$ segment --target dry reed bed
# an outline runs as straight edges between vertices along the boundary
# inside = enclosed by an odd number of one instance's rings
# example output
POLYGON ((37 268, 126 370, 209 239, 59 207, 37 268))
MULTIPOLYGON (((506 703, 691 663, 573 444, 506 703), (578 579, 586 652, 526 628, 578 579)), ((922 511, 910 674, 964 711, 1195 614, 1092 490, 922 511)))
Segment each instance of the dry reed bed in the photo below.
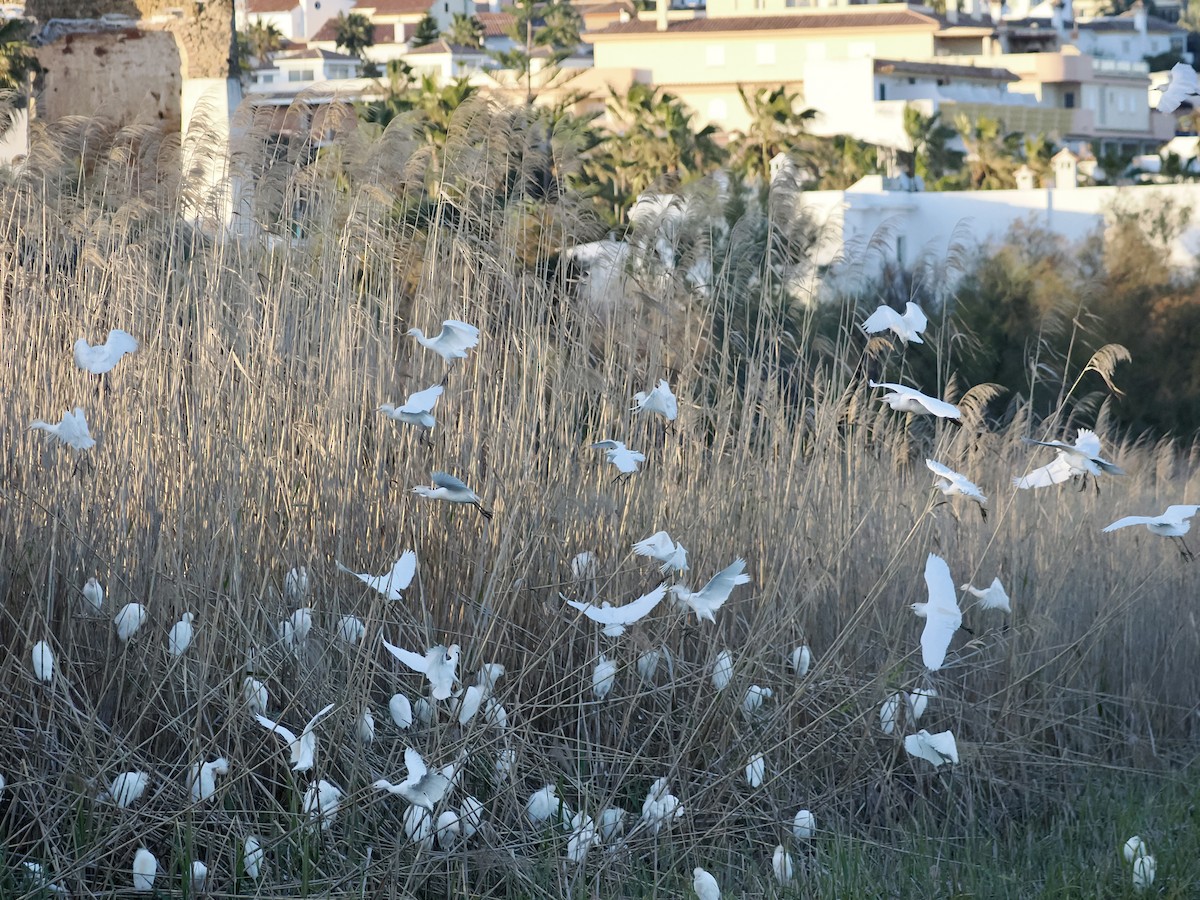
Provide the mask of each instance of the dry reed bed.
MULTIPOLYGON (((1008 817, 1035 819, 1078 763, 1148 764, 1194 734, 1200 643, 1192 609, 1197 575, 1166 542, 1141 533, 1099 534, 1109 520, 1197 497, 1194 457, 1169 444, 1127 443, 1111 449, 1130 475, 1093 490, 1014 494, 1010 477, 1046 460, 1018 439, 1040 427, 1020 414, 1004 428, 934 429, 881 410, 848 365, 811 366, 806 400, 778 386, 773 340, 747 362, 751 335, 713 326, 739 318, 768 338, 780 322, 726 277, 706 300, 669 283, 619 315, 595 316, 551 263, 560 247, 596 236, 583 200, 567 192, 540 206, 522 194, 521 145, 569 170, 571 148, 538 142, 534 126, 477 106, 464 113, 448 146, 431 153, 401 120, 381 138, 357 134, 305 165, 306 147, 257 170, 256 210, 302 204, 306 240, 214 239, 185 219, 201 179, 180 175, 177 150, 144 134, 70 122, 37 146, 25 171, 4 183, 0 268, 0 421, 3 435, 0 581, 6 796, 0 820, 10 855, 46 860, 64 885, 99 892, 127 885, 132 852, 144 842, 177 869, 194 853, 232 893, 241 836, 266 835, 270 890, 369 894, 465 890, 503 895, 654 892, 697 864, 744 865, 747 894, 766 889, 770 852, 798 807, 812 808, 825 831, 885 844, 891 828, 940 820, 943 834, 1008 817), (562 607, 572 555, 587 549, 600 555, 600 595, 621 603, 657 583, 657 572, 629 555, 629 544, 662 527, 687 545, 696 580, 744 555, 754 584, 738 590, 713 627, 663 610, 614 643, 562 607), (405 737, 386 718, 387 697, 420 686, 377 649, 378 629, 405 646, 461 643, 463 680, 489 660, 508 666, 500 691, 511 731, 441 723, 405 737), (468 852, 419 856, 402 838, 399 803, 368 789, 371 778, 398 775, 406 741, 439 763, 470 747, 467 788, 487 800, 489 829, 468 852), (555 862, 563 850, 524 823, 520 810, 529 791, 553 781, 573 807, 594 813, 613 801, 636 813, 650 780, 667 773, 689 813, 666 838, 636 837, 624 853, 595 852, 579 870, 555 862), (324 837, 301 830, 296 785, 273 738, 246 716, 238 691, 252 646, 277 719, 296 725, 331 699, 340 709, 321 729, 320 773, 351 792, 337 824, 324 837), (1015 600, 1012 621, 967 613, 975 638, 954 648, 960 662, 931 677, 921 670, 912 601, 924 598, 923 561, 930 550, 945 556, 957 581, 1003 578, 1015 600), (443 377, 444 365, 403 333, 454 316, 481 327, 482 346, 452 370, 431 447, 373 411, 443 377), (892 689, 936 686, 923 726, 959 736, 962 765, 932 775, 878 729, 877 706, 892 689), (297 660, 277 646, 283 574, 296 564, 312 573, 316 638, 297 660), (142 347, 101 384, 72 366, 71 343, 127 328, 142 347), (970 475, 993 499, 986 524, 970 509, 932 505, 927 453, 970 475), (387 605, 333 565, 381 572, 407 547, 419 552, 419 576, 405 603, 387 605), (493 522, 410 495, 437 468, 463 477, 496 509, 493 522), (83 405, 98 443, 83 464, 27 425, 83 405), (667 371, 684 403, 676 428, 630 418, 628 399, 667 371), (233 762, 216 803, 191 806, 183 778, 191 763, 219 755, 233 762), (149 798, 126 812, 89 800, 118 771, 151 771, 149 798), (645 470, 621 485, 588 441, 618 437, 648 453, 645 470), (126 648, 116 640, 110 617, 133 600, 148 604, 151 621, 126 648), (197 642, 181 661, 166 656, 165 632, 185 609, 197 613, 197 642), (51 689, 36 682, 28 665, 30 646, 45 637, 56 649, 61 673, 51 689), (641 684, 632 664, 643 649, 668 647, 675 678, 641 684), (621 665, 612 696, 592 699, 590 672, 601 649, 621 665), (108 590, 103 617, 84 614, 78 588, 95 573, 108 590), (707 679, 720 648, 736 657, 734 685, 717 695, 707 679), (777 691, 753 722, 736 711, 751 682, 777 691), (368 622, 363 647, 339 645, 333 631, 345 613, 368 622), (488 774, 501 746, 519 752, 514 782, 496 785, 488 774), (363 701, 375 711, 379 739, 359 747, 352 726, 363 701), (767 754, 767 784, 751 792, 741 771, 754 749, 767 754), (797 680, 784 660, 803 641, 815 651, 812 672, 797 680)), ((845 336, 837 353, 853 360, 861 339, 845 336)), ((822 867, 820 839, 801 867, 822 867)), ((250 171, 255 132, 237 159, 250 171)))

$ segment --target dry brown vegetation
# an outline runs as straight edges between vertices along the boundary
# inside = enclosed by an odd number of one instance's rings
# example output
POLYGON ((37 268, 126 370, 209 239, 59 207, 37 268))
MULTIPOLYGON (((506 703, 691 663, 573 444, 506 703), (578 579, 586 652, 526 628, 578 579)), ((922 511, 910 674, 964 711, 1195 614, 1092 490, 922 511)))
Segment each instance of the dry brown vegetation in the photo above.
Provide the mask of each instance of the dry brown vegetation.
MULTIPOLYGON (((887 853, 908 832, 944 842, 917 866, 946 894, 959 876, 943 852, 973 835, 1041 828, 1087 776, 1110 767, 1167 768, 1196 733, 1200 635, 1195 621, 1196 565, 1183 565, 1171 543, 1140 531, 1100 534, 1107 522, 1198 497, 1194 451, 1166 443, 1106 443, 1129 476, 1086 488, 1016 494, 1010 479, 1049 458, 1019 438, 1048 432, 1021 411, 1002 428, 971 412, 963 429, 936 427, 886 411, 853 371, 863 340, 847 329, 837 348, 774 341, 804 298, 779 299, 776 263, 802 246, 781 240, 749 289, 726 269, 706 298, 670 276, 642 284, 628 307, 600 317, 579 298, 558 249, 597 236, 584 199, 535 195, 536 169, 570 170, 571 152, 520 119, 476 103, 461 110, 450 143, 430 150, 399 122, 380 138, 359 134, 308 162, 310 147, 294 146, 257 171, 255 213, 276 235, 218 237, 188 220, 202 179, 180 175, 177 148, 96 122, 63 123, 0 188, 0 641, 0 736, 0 834, 8 861, 37 860, 77 896, 127 889, 134 850, 148 845, 166 868, 158 883, 178 891, 189 859, 205 859, 218 896, 682 896, 693 865, 706 865, 736 894, 772 895, 771 849, 792 845, 806 890, 839 894, 847 852, 887 853), (558 599, 577 595, 568 561, 584 549, 600 557, 599 596, 624 603, 659 581, 655 567, 630 555, 630 544, 663 527, 688 547, 696 581, 744 555, 752 578, 707 625, 664 606, 617 641, 605 638, 558 599), (499 691, 511 728, 438 723, 400 734, 386 715, 389 696, 424 686, 379 649, 379 629, 406 647, 460 643, 464 684, 487 661, 508 667, 499 691), (406 743, 440 765, 469 750, 464 790, 485 800, 487 827, 463 849, 420 852, 402 836, 403 802, 368 787, 375 777, 400 778, 406 743), (635 821, 650 781, 668 774, 687 815, 657 839, 641 832, 573 867, 563 862, 565 833, 532 828, 521 813, 530 791, 552 782, 575 810, 622 805, 635 821), (1012 617, 969 611, 945 671, 924 672, 910 603, 924 598, 923 561, 931 550, 946 558, 957 582, 1004 580, 1015 603, 1012 617), (312 829, 297 810, 307 778, 290 773, 278 742, 247 715, 239 690, 252 647, 273 717, 296 727, 331 700, 316 771, 348 792, 331 830, 312 829), (479 325, 483 343, 451 371, 431 447, 374 411, 442 378, 446 366, 404 334, 450 317, 479 325), (935 772, 878 729, 878 705, 892 690, 937 687, 921 726, 958 735, 962 763, 935 772), (313 575, 314 637, 297 657, 278 644, 284 573, 301 564, 313 575), (142 347, 101 381, 73 367, 70 345, 115 327, 133 332, 142 347), (419 552, 419 575, 405 602, 389 604, 334 566, 382 572, 408 547, 419 552), (991 515, 933 501, 927 454, 969 475, 991 496, 991 515), (409 494, 436 469, 462 476, 496 512, 493 520, 409 494), (98 444, 80 457, 27 427, 80 405, 98 444), (675 428, 630 416, 630 397, 667 374, 682 403, 675 428), (191 764, 221 755, 232 763, 214 801, 191 804, 184 779, 191 764), (623 484, 588 442, 613 436, 647 453, 645 469, 623 484), (93 799, 116 773, 151 772, 148 795, 128 811, 93 799), (146 603, 151 619, 127 646, 117 641, 111 617, 129 601, 146 603), (262 886, 240 875, 239 846, 249 833, 263 836, 267 862, 262 886), (197 613, 195 644, 181 660, 166 655, 166 632, 185 610, 197 613), (612 695, 592 698, 591 671, 601 650, 620 665, 612 695), (59 659, 52 685, 33 678, 29 649, 45 638, 59 659), (648 685, 633 667, 639 652, 662 645, 672 656, 648 685), (787 837, 797 808, 813 809, 820 833, 805 847, 787 837), (733 686, 717 694, 708 675, 719 649, 735 657, 733 686), (750 683, 773 687, 776 695, 749 721, 738 709, 750 683), (351 613, 368 623, 361 647, 337 642, 337 619, 351 613), (79 589, 95 573, 108 591, 102 616, 88 614, 79 589), (767 756, 767 783, 751 791, 742 770, 755 749, 767 756), (378 737, 367 747, 353 737, 362 703, 374 710, 378 737), (810 673, 798 679, 784 661, 803 642, 815 653, 810 673), (518 751, 512 782, 490 775, 501 747, 518 751), (303 239, 289 242, 270 215, 291 208, 303 239)), ((1110 439, 1105 419, 1076 423, 1069 399, 1049 432, 1060 437, 1085 424, 1110 439)), ((10 868, 2 894, 34 894, 10 868)), ((906 355, 939 353, 937 329, 906 355)), ((903 378, 904 354, 885 355, 886 375, 903 378)), ((887 891, 913 890, 898 867, 887 891)), ((251 133, 238 161, 255 159, 251 133)))

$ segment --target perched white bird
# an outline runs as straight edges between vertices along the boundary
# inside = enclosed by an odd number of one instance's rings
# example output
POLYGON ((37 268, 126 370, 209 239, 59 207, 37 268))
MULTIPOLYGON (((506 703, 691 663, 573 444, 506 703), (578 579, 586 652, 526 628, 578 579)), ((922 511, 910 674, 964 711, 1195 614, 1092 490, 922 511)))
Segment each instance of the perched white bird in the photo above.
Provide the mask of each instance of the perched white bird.
POLYGON ((1061 483, 1073 478, 1085 479, 1089 475, 1096 479, 1103 473, 1115 475, 1125 475, 1124 470, 1102 457, 1100 439, 1094 432, 1081 428, 1073 445, 1058 441, 1040 441, 1023 437, 1026 443, 1055 448, 1056 452, 1055 459, 1050 463, 1023 476, 1015 477, 1012 483, 1018 488, 1025 489, 1046 487, 1061 483))
POLYGON ((732 654, 727 650, 721 650, 714 661, 711 678, 714 688, 719 692, 723 691, 731 681, 733 673, 733 661, 732 654))
POLYGON ((742 712, 746 717, 750 717, 760 709, 764 701, 773 697, 773 689, 761 687, 756 684, 752 684, 747 690, 742 705, 742 712))
POLYGON ((739 557, 728 567, 715 575, 700 591, 692 592, 682 585, 672 585, 670 589, 676 600, 689 606, 695 613, 698 621, 706 619, 715 624, 714 614, 726 602, 735 586, 748 583, 752 580, 745 572, 746 562, 739 557))
POLYGON ((656 649, 651 649, 640 654, 636 662, 636 669, 640 678, 644 681, 648 682, 652 681, 656 673, 661 657, 661 652, 656 649))
POLYGON ((148 618, 148 613, 146 607, 137 603, 129 603, 122 607, 114 619, 114 623, 119 639, 123 642, 129 641, 132 637, 142 626, 148 618))
POLYGON ((687 551, 682 544, 673 541, 668 532, 664 531, 658 531, 649 537, 633 544, 632 548, 635 554, 656 559, 662 562, 660 569, 663 573, 674 571, 685 572, 689 570, 687 559, 687 551))
POLYGON ((389 714, 399 730, 407 730, 413 723, 413 711, 411 703, 404 694, 396 693, 389 699, 389 714))
POLYGON ((340 618, 337 633, 340 640, 346 644, 355 645, 360 643, 366 631, 366 627, 362 620, 352 615, 345 615, 340 618))
POLYGON ((149 784, 150 778, 149 773, 138 771, 129 771, 117 775, 112 781, 108 790, 103 792, 98 796, 98 800, 112 802, 121 808, 127 808, 143 796, 149 784))
POLYGON ((242 863, 245 874, 256 881, 260 878, 265 855, 260 842, 256 836, 251 835, 246 838, 243 846, 242 863))
POLYGON ((762 785, 765 777, 765 760, 763 754, 756 752, 749 760, 745 768, 745 777, 748 784, 753 788, 757 788, 762 785))
POLYGON ((630 449, 622 442, 610 439, 606 439, 590 444, 591 448, 604 450, 607 461, 616 467, 620 474, 616 477, 627 476, 637 472, 639 468, 639 464, 645 461, 644 453, 630 449))
POLYGON ((905 314, 901 314, 889 306, 883 305, 879 307, 863 322, 862 327, 867 334, 874 334, 888 330, 894 332, 903 343, 923 343, 920 336, 928 325, 927 317, 919 305, 911 301, 906 303, 905 314))
POLYGON ((469 795, 464 797, 459 809, 459 819, 462 836, 464 840, 470 840, 478 831, 482 827, 484 807, 481 801, 469 795))
POLYGON ((158 862, 154 855, 143 846, 137 850, 134 857, 132 867, 132 874, 133 890, 137 892, 147 892, 152 891, 158 868, 158 862))
POLYGON ((477 682, 480 687, 484 689, 485 695, 490 697, 495 690, 497 682, 505 675, 506 670, 505 666, 499 663, 492 662, 486 663, 481 667, 477 676, 477 682))
POLYGON ((475 347, 479 343, 480 332, 477 327, 457 320, 444 320, 440 334, 432 338, 427 337, 420 328, 410 328, 406 334, 415 337, 419 344, 434 351, 449 363, 454 360, 467 358, 467 350, 475 347))
POLYGON ((58 884, 51 881, 49 874, 41 864, 33 861, 26 860, 21 863, 27 874, 32 887, 39 891, 45 891, 55 895, 68 896, 68 891, 58 884))
POLYGON ((719 886, 713 875, 700 867, 695 867, 693 871, 693 889, 700 900, 719 900, 721 894, 719 886))
POLYGON ((1134 890, 1140 893, 1150 888, 1155 880, 1156 870, 1156 861, 1152 855, 1144 855, 1135 859, 1132 864, 1132 882, 1134 890))
POLYGON ((661 378, 656 387, 648 392, 637 392, 634 396, 634 405, 630 410, 636 413, 645 412, 659 414, 669 421, 673 421, 677 418, 678 410, 677 399, 672 392, 667 380, 661 378))
POLYGON ((1148 846, 1139 836, 1135 835, 1126 841, 1123 847, 1123 854, 1126 862, 1132 864, 1135 859, 1148 855, 1148 846))
POLYGON ((419 806, 409 806, 403 817, 403 826, 406 836, 421 849, 426 850, 432 849, 434 842, 434 819, 429 811, 419 806))
POLYGON ((525 812, 531 822, 538 824, 553 820, 569 819, 570 815, 565 804, 557 794, 555 786, 551 784, 547 784, 530 795, 526 803, 525 812))
POLYGON ((491 520, 493 513, 483 506, 478 495, 463 482, 455 477, 443 472, 433 472, 431 478, 434 488, 421 485, 413 487, 412 492, 420 496, 432 499, 440 499, 459 504, 469 504, 475 507, 485 519, 491 520))
POLYGON ((102 608, 104 597, 104 592, 102 587, 96 577, 90 577, 82 589, 82 594, 94 612, 99 613, 102 608))
POLYGON ((489 697, 486 701, 484 708, 484 717, 488 725, 501 730, 507 729, 508 725, 508 714, 506 708, 492 697, 489 697))
POLYGON ((585 585, 595 581, 599 574, 599 561, 597 555, 590 551, 582 551, 572 558, 570 565, 573 581, 581 585, 585 585))
POLYGON ((888 696, 880 707, 879 715, 881 730, 888 735, 892 735, 897 725, 904 696, 901 692, 897 692, 888 696))
POLYGON ((453 692, 453 685, 457 679, 456 670, 460 654, 460 647, 456 643, 449 646, 436 645, 428 650, 423 656, 391 644, 381 635, 381 641, 386 650, 412 671, 423 673, 431 685, 433 698, 437 700, 447 700, 453 692))
POLYGON ((946 763, 958 763, 959 759, 956 742, 953 733, 949 731, 932 734, 923 729, 914 734, 906 736, 904 742, 906 751, 911 755, 925 760, 938 767, 946 763))
POLYGON ((193 766, 189 780, 189 789, 192 802, 199 802, 207 800, 214 796, 216 789, 216 775, 228 775, 229 767, 228 761, 222 756, 211 762, 198 763, 193 766))
POLYGON ((309 771, 314 766, 317 749, 316 737, 313 730, 317 722, 334 708, 334 704, 330 703, 319 711, 308 721, 299 737, 286 727, 271 720, 260 714, 255 716, 258 723, 284 740, 288 748, 293 771, 300 772, 309 771))
POLYGON ((168 651, 171 656, 178 657, 184 654, 192 642, 194 631, 192 624, 195 618, 194 614, 190 612, 184 612, 180 620, 170 630, 168 644, 168 651))
POLYGON ((802 841, 810 840, 815 834, 816 827, 814 814, 810 811, 806 809, 800 809, 795 815, 793 819, 792 830, 793 835, 797 840, 802 841))
POLYGON ((86 450, 95 446, 95 442, 90 434, 83 409, 77 406, 73 412, 66 411, 58 424, 51 424, 41 420, 34 420, 30 426, 30 430, 43 430, 51 434, 60 442, 76 450, 86 450))
POLYGON ((501 783, 508 781, 511 777, 516 765, 516 751, 512 748, 504 748, 499 751, 493 768, 498 782, 501 783))
POLYGON ((926 459, 925 463, 928 469, 934 473, 935 477, 934 486, 946 496, 961 496, 977 504, 984 522, 987 518, 987 498, 978 486, 959 473, 932 459, 926 459))
POLYGON ((583 863, 590 849, 600 843, 600 838, 595 823, 591 817, 582 812, 576 812, 569 822, 570 835, 568 841, 566 855, 568 862, 578 866, 583 863))
POLYGON ((79 338, 74 345, 74 360, 77 367, 97 375, 104 374, 112 370, 126 353, 137 352, 139 343, 128 333, 119 329, 113 329, 108 332, 106 343, 92 347, 85 338, 79 338))
POLYGON ((461 834, 461 824, 458 814, 453 810, 445 810, 437 816, 434 828, 434 836, 438 846, 443 849, 449 849, 456 843, 461 834))
POLYGON ((305 566, 291 568, 285 577, 284 588, 284 596, 291 603, 300 603, 308 596, 310 589, 310 579, 305 566))
POLYGON ((375 720, 369 708, 364 706, 359 716, 356 720, 356 737, 365 745, 369 745, 374 741, 375 733, 375 720))
POLYGON ((437 710, 435 705, 424 696, 420 696, 412 706, 415 720, 423 727, 431 725, 436 717, 437 710))
POLYGON ((1158 516, 1126 516, 1103 528, 1104 533, 1135 525, 1143 525, 1153 534, 1176 539, 1180 546, 1180 550, 1185 559, 1191 559, 1194 555, 1182 538, 1190 531, 1190 519, 1200 511, 1200 505, 1172 505, 1167 508, 1165 512, 1158 516))
POLYGON ((208 867, 201 861, 197 860, 192 863, 190 876, 191 894, 193 896, 204 893, 207 888, 208 867))
POLYGON ((869 380, 869 386, 887 388, 889 392, 879 399, 894 410, 919 415, 932 415, 936 417, 957 420, 961 419, 961 411, 957 406, 929 396, 916 389, 896 383, 879 383, 869 380))
POLYGON ((794 876, 794 869, 792 857, 782 845, 777 845, 773 853, 772 862, 772 870, 777 881, 782 885, 789 885, 794 876))
POLYGON ((384 779, 377 779, 372 786, 402 797, 411 804, 432 812, 437 804, 445 797, 451 787, 451 779, 439 771, 431 771, 428 767, 418 751, 410 747, 405 748, 405 762, 407 770, 407 778, 402 782, 394 784, 384 779))
POLYGON ((371 575, 367 573, 356 573, 339 562, 335 564, 340 571, 353 575, 365 584, 389 600, 396 601, 403 599, 402 591, 406 590, 414 579, 417 567, 417 556, 414 550, 408 550, 394 563, 390 571, 379 575, 371 575))
POLYGON ((580 612, 593 621, 604 626, 604 632, 607 636, 614 637, 620 636, 627 626, 634 624, 649 615, 666 595, 666 585, 660 585, 652 591, 625 605, 617 607, 606 604, 598 606, 590 603, 568 600, 567 604, 580 612))
POLYGON ((251 676, 246 676, 243 680, 242 690, 243 700, 253 716, 264 715, 268 707, 268 690, 264 684, 251 676))
POLYGON ((483 705, 485 697, 485 689, 478 685, 472 685, 463 690, 451 696, 455 703, 452 709, 459 724, 464 726, 472 720, 483 705))
POLYGON ((806 644, 794 648, 790 657, 791 665, 797 676, 802 678, 807 674, 811 666, 812 656, 809 646, 806 644))
POLYGON ((283 643, 293 649, 297 650, 305 645, 312 627, 312 613, 310 607, 302 607, 295 610, 288 619, 281 623, 280 630, 283 643))
POLYGON ((658 834, 662 828, 670 825, 673 820, 684 816, 684 809, 680 799, 669 792, 669 780, 665 777, 660 777, 653 782, 643 803, 641 820, 652 834, 658 834))
POLYGON ((617 668, 616 663, 607 659, 602 653, 595 666, 592 676, 592 687, 593 693, 598 700, 604 700, 610 692, 615 682, 617 668))
POLYGON ((379 406, 377 410, 393 420, 427 429, 435 428, 436 421, 432 413, 437 401, 444 392, 444 385, 438 384, 420 391, 410 394, 404 404, 398 408, 392 404, 386 403, 379 406))
POLYGON ((598 822, 599 835, 604 842, 610 842, 621 836, 624 832, 627 813, 624 809, 616 807, 608 807, 601 812, 598 822))
POLYGON ((320 779, 317 783, 310 785, 305 793, 302 803, 302 811, 308 818, 318 820, 323 831, 327 830, 333 823, 345 793, 337 785, 324 779, 320 779))
POLYGON ((1175 112, 1183 102, 1189 102, 1193 107, 1197 105, 1195 98, 1200 97, 1200 82, 1195 71, 1189 63, 1179 62, 1174 65, 1170 72, 1170 78, 1166 86, 1157 88, 1162 93, 1156 108, 1158 112, 1169 113, 1175 112))
POLYGON ((924 665, 931 671, 938 671, 943 665, 951 640, 962 624, 962 614, 957 604, 955 588, 947 564, 939 556, 930 553, 925 568, 925 579, 928 590, 928 602, 913 603, 910 608, 918 616, 926 620, 921 637, 922 657, 924 665))
POLYGON ((979 599, 981 608, 986 609, 998 609, 1006 613, 1012 612, 1010 599, 998 575, 986 589, 979 589, 970 584, 963 584, 960 589, 979 599))
POLYGON ((936 690, 932 688, 918 688, 906 695, 910 717, 913 723, 917 722, 923 714, 927 706, 929 700, 938 696, 936 690))
POLYGON ((49 682, 53 680, 55 665, 55 659, 52 649, 46 641, 39 641, 32 647, 32 664, 35 676, 43 682, 49 682))

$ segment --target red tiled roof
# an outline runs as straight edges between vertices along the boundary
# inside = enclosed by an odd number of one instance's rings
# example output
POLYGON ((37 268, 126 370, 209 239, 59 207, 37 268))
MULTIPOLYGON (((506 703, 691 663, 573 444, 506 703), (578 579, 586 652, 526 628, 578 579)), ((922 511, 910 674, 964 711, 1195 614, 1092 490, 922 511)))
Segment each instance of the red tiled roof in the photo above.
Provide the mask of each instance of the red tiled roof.
MULTIPOLYGON (((336 42, 337 32, 337 21, 336 18, 327 21, 309 41, 315 42, 336 42)), ((373 24, 373 44, 380 44, 394 43, 395 26, 391 24, 381 25, 373 24)))
POLYGON ((288 12, 296 8, 300 5, 300 0, 247 0, 246 5, 246 10, 247 14, 262 13, 288 12))
MULTIPOLYGON (((807 14, 701 18, 669 22, 668 33, 716 33, 746 31, 780 31, 864 28, 883 28, 903 26, 923 27, 933 30, 941 28, 941 22, 935 17, 909 9, 874 11, 864 6, 861 11, 831 12, 824 11, 807 14)), ((653 34, 657 29, 656 21, 650 19, 611 23, 606 29, 592 33, 589 37, 605 35, 653 34)))
POLYGON ((322 59, 328 61, 358 61, 356 57, 345 54, 318 48, 310 48, 295 53, 277 54, 274 58, 274 63, 277 68, 279 63, 294 60, 322 59))
POLYGON ((514 15, 508 13, 478 12, 474 16, 484 25, 484 37, 497 37, 507 35, 508 29, 512 27, 516 20, 514 15))
POLYGON ((879 74, 908 73, 949 77, 956 76, 969 78, 988 79, 1010 82, 1019 81, 1019 77, 1006 69, 998 68, 947 63, 894 60, 876 58, 874 62, 874 71, 879 74))
POLYGON ((451 44, 444 39, 440 39, 431 43, 409 51, 406 56, 426 54, 448 53, 459 56, 486 56, 486 51, 481 49, 451 44))
POLYGON ((428 12, 432 4, 432 0, 361 0, 355 6, 354 11, 360 11, 373 10, 375 15, 401 15, 424 14, 428 12))

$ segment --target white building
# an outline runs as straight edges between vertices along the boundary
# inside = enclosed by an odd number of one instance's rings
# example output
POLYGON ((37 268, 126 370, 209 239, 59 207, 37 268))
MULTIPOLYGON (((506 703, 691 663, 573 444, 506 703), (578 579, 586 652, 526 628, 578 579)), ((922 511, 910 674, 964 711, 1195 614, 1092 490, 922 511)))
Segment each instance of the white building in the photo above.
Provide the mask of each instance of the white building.
POLYGON ((1149 14, 1139 0, 1133 8, 1117 16, 1105 16, 1076 24, 1070 35, 1070 41, 1084 53, 1100 58, 1141 62, 1148 57, 1173 54, 1189 62, 1193 59, 1186 47, 1187 32, 1175 24, 1149 14))
POLYGON ((286 40, 300 42, 310 39, 331 19, 342 13, 348 12, 354 6, 354 0, 238 0, 235 4, 235 23, 238 30, 245 30, 251 23, 260 22, 275 26, 286 40))
POLYGON ((294 94, 320 83, 344 81, 351 79, 358 80, 359 62, 355 57, 326 50, 310 48, 302 51, 276 54, 271 64, 254 70, 251 84, 247 88, 247 93, 294 94))

